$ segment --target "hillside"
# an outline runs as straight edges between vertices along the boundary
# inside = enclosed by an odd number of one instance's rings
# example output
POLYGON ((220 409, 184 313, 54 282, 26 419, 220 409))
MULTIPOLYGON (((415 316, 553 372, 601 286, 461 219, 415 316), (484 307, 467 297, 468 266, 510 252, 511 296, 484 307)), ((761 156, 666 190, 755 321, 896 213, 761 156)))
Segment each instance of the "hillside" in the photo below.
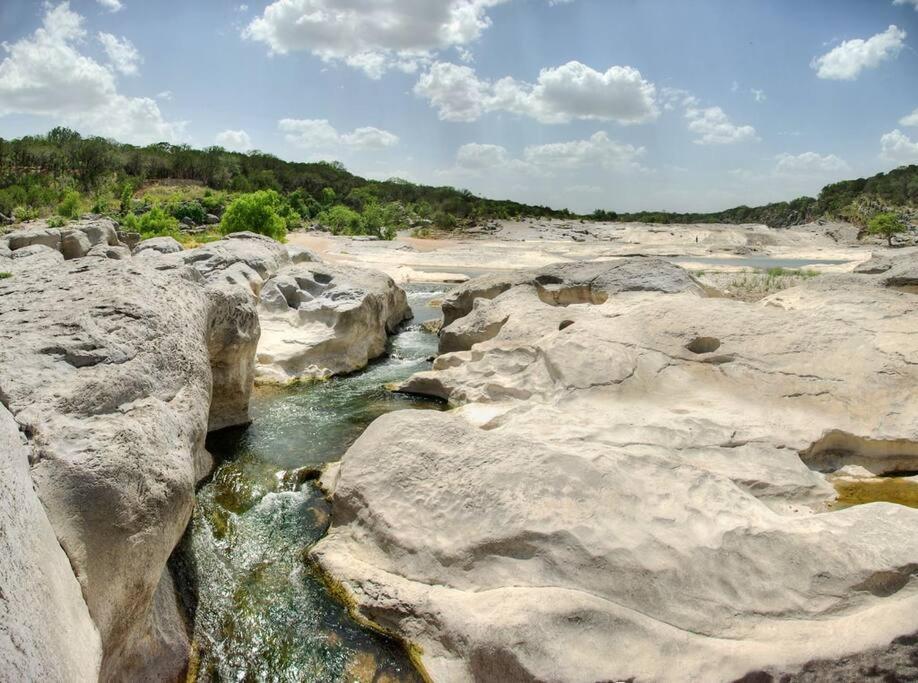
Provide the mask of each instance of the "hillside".
POLYGON ((785 227, 804 223, 823 217, 840 219, 863 225, 873 213, 888 208, 903 210, 918 207, 918 165, 909 165, 864 179, 843 181, 825 186, 817 198, 801 197, 788 202, 779 202, 757 207, 740 206, 714 213, 682 213, 649 211, 633 213, 617 213, 613 211, 597 210, 591 217, 598 220, 629 221, 651 223, 762 223, 772 227, 785 227))
POLYGON ((655 223, 763 223, 772 227, 785 227, 829 216, 863 225, 876 212, 890 207, 902 211, 918 206, 918 165, 906 166, 871 177, 830 184, 816 198, 808 197, 756 207, 741 206, 713 213, 685 213, 650 211, 626 213, 600 209, 587 216, 577 216, 568 210, 479 197, 464 189, 421 185, 395 178, 384 181, 369 180, 350 173, 338 162, 297 163, 284 161, 270 154, 257 151, 242 154, 214 146, 200 150, 164 143, 140 147, 95 137, 85 138, 70 129, 56 128, 45 135, 0 140, 0 214, 20 220, 53 214, 68 216, 82 210, 119 216, 142 215, 158 205, 176 221, 193 219, 203 223, 206 212, 219 215, 232 199, 243 194, 270 189, 279 195, 279 210, 290 228, 302 222, 319 220, 337 232, 386 236, 382 230, 384 224, 392 228, 430 225, 446 230, 484 220, 533 216, 655 223), (164 183, 171 191, 147 193, 149 187, 164 183))

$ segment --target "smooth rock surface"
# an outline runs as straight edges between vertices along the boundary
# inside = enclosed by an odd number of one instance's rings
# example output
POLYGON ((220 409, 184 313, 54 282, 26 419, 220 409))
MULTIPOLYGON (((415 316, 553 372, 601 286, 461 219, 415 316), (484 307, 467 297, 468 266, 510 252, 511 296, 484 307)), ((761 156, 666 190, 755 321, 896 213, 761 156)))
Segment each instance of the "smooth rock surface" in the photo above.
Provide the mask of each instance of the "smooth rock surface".
POLYGON ((379 272, 350 267, 304 262, 283 269, 263 286, 258 307, 262 331, 256 358, 256 379, 262 382, 287 382, 299 379, 326 378, 335 374, 351 372, 365 367, 370 360, 384 353, 388 335, 410 314, 405 293, 387 276, 379 272))
POLYGON ((877 648, 918 629, 918 510, 881 503, 828 511, 836 493, 823 474, 855 465, 877 474, 918 469, 918 365, 908 360, 918 357, 918 297, 884 287, 879 275, 822 276, 753 304, 703 296, 696 284, 643 259, 623 270, 618 291, 586 301, 581 283, 546 294, 529 278, 499 293, 491 280, 479 288, 492 299, 454 298, 452 324, 479 331, 500 324, 495 334, 436 360, 435 370, 409 379, 404 390, 441 396, 462 407, 449 413, 395 413, 376 420, 344 457, 335 476, 322 480, 334 488, 332 529, 312 555, 352 596, 362 614, 422 647, 422 661, 434 680, 729 681, 756 670, 791 671, 814 659, 836 659, 877 648), (674 287, 630 287, 627 272, 639 281, 674 281, 674 287), (585 302, 556 305, 572 297, 585 302))

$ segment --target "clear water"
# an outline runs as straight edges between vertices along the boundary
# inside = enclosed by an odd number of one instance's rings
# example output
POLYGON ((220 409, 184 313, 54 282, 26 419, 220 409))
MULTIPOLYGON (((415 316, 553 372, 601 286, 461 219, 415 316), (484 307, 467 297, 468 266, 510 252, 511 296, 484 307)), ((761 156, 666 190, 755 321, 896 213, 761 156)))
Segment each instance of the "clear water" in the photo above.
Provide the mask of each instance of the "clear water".
POLYGON ((194 651, 188 678, 192 681, 421 681, 401 644, 355 623, 332 596, 307 560, 308 549, 325 534, 329 520, 329 504, 309 479, 309 470, 339 458, 375 417, 399 409, 443 409, 440 403, 389 393, 384 386, 430 366, 427 359, 436 352, 436 337, 420 329, 420 323, 438 316, 440 312, 426 303, 443 295, 443 285, 412 285, 407 290, 415 317, 390 343, 389 354, 362 372, 324 382, 287 388, 258 389, 252 403, 253 424, 245 429, 224 431, 211 437, 207 447, 221 461, 210 480, 199 489, 193 521, 172 563, 193 623, 194 651))

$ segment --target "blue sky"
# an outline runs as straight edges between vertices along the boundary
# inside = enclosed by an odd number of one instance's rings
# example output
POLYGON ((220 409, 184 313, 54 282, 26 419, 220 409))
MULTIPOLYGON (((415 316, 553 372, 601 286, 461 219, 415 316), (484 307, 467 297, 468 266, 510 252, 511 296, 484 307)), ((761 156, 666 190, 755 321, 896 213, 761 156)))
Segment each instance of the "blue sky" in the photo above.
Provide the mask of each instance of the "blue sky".
POLYGON ((573 208, 709 210, 810 195, 829 181, 866 175, 918 160, 918 0, 325 0, 280 0, 247 3, 120 0, 72 0, 68 3, 3 0, 0 11, 0 137, 42 132, 57 124, 140 144, 161 140, 267 151, 290 160, 337 159, 358 174, 466 187, 480 194, 573 208))

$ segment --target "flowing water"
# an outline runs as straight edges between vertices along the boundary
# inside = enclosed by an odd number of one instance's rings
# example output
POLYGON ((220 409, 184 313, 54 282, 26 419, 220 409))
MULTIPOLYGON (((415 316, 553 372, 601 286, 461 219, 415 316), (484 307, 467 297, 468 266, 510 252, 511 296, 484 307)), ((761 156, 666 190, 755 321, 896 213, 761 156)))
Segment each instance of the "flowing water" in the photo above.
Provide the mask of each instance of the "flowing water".
POLYGON ((359 373, 322 382, 287 388, 258 389, 252 401, 252 423, 248 428, 221 432, 209 438, 208 447, 220 463, 209 481, 199 489, 192 523, 171 563, 192 621, 194 645, 189 681, 356 681, 377 683, 420 680, 401 644, 355 623, 332 596, 307 561, 308 549, 325 534, 329 521, 329 504, 311 480, 312 469, 339 458, 375 417, 398 409, 443 409, 440 403, 389 393, 383 386, 428 368, 437 343, 435 335, 423 331, 419 324, 440 314, 427 303, 442 294, 442 285, 413 285, 406 288, 415 317, 391 342, 388 356, 359 373))

